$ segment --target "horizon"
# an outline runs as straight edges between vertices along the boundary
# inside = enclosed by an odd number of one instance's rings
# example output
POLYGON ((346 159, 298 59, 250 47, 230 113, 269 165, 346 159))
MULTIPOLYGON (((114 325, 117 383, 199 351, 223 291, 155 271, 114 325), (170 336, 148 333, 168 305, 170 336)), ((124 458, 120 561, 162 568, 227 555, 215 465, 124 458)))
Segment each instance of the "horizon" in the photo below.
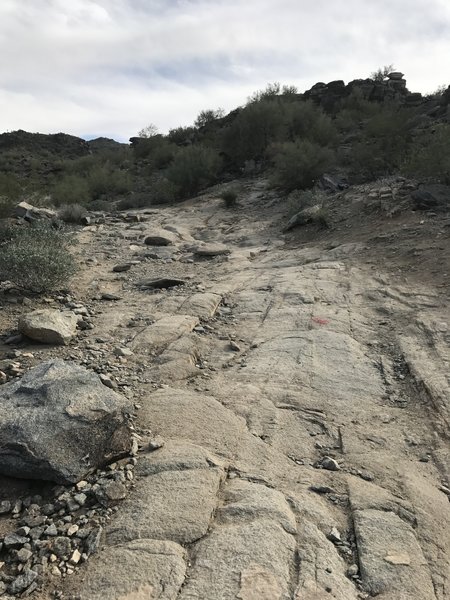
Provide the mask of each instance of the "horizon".
POLYGON ((245 6, 234 0, 154 0, 147 2, 140 0, 74 0, 70 5, 60 0, 37 0, 31 5, 20 6, 12 0, 4 0, 0 7, 0 45, 3 58, 0 82, 0 131, 62 132, 86 139, 106 137, 125 143, 147 125, 153 122, 162 134, 175 127, 191 125, 201 110, 223 108, 227 113, 244 103, 252 93, 275 81, 297 87, 301 93, 319 81, 364 79, 379 68, 391 63, 404 74, 410 90, 428 95, 444 84, 450 70, 450 4, 444 0, 368 0, 363 4, 358 0, 334 0, 332 5, 325 0, 319 0, 312 6, 304 0, 250 0, 245 6))

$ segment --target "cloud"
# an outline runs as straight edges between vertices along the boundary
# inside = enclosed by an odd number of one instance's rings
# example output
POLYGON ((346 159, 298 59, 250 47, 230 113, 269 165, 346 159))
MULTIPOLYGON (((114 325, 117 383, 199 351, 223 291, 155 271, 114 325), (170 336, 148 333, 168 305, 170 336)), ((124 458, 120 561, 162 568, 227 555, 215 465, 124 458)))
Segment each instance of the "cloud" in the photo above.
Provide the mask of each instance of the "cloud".
POLYGON ((78 135, 107 135, 126 140, 149 122, 155 122, 162 130, 192 122, 201 109, 221 106, 228 110, 245 102, 247 96, 270 81, 281 81, 306 89, 318 81, 364 77, 381 65, 393 63, 407 75, 409 89, 427 92, 444 83, 450 69, 450 3, 446 0, 317 0, 249 0, 245 3, 235 0, 39 0, 20 3, 15 0, 2 0, 0 7, 0 51, 3 59, 0 68, 0 130, 64 131, 78 135))

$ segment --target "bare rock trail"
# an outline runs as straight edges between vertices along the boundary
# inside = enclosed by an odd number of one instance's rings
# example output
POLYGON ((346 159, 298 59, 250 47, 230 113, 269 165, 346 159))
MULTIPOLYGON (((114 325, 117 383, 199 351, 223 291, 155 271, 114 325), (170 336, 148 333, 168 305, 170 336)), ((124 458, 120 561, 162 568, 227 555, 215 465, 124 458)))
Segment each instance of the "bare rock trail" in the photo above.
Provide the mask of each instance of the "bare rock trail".
POLYGON ((135 428, 141 438, 132 491, 105 527, 102 549, 61 586, 67 596, 80 599, 243 600, 356 600, 375 596, 381 600, 450 600, 449 325, 446 290, 413 279, 406 281, 365 252, 363 241, 331 244, 321 241, 295 244, 283 234, 275 198, 262 182, 250 183, 238 211, 225 211, 214 198, 207 197, 179 206, 135 213, 143 221, 127 223, 120 219, 82 229, 79 252, 86 265, 78 282, 80 298, 91 298, 93 327, 65 349, 75 361, 96 364, 135 404, 135 428), (167 233, 168 246, 154 246, 144 241, 151 232, 167 233), (161 289, 150 289, 139 282, 164 278, 180 282, 161 289), (197 253, 200 244, 226 246, 227 253, 197 253), (127 271, 114 271, 115 264, 131 264, 127 271))

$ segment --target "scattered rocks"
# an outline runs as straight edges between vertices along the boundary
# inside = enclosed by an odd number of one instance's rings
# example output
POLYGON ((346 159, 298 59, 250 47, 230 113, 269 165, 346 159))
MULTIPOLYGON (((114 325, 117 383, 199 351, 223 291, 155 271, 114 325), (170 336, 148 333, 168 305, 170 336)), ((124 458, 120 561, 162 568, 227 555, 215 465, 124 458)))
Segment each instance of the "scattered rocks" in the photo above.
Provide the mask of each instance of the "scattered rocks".
POLYGON ((52 309, 40 309, 23 316, 19 319, 18 328, 22 334, 36 341, 47 344, 66 345, 75 335, 79 318, 72 312, 63 312, 52 309))
POLYGON ((114 392, 107 392, 96 375, 80 367, 58 360, 42 364, 26 373, 21 380, 5 384, 0 388, 0 402, 2 409, 0 416, 0 472, 11 476, 49 480, 65 483, 77 481, 96 468, 105 464, 115 456, 124 455, 131 447, 131 436, 125 413, 130 410, 128 400, 114 392))

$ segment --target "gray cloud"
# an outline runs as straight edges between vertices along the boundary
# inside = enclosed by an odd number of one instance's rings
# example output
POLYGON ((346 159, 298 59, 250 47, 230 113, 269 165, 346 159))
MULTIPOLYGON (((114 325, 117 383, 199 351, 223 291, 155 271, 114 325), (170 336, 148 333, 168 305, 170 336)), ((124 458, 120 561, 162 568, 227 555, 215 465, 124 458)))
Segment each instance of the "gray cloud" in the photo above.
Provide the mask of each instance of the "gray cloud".
POLYGON ((0 69, 0 130, 64 131, 80 135, 107 135, 126 139, 151 121, 162 129, 190 123, 202 108, 222 106, 227 110, 245 102, 247 96, 270 81, 295 84, 302 90, 319 81, 364 77, 381 65, 393 63, 406 74, 410 89, 427 92, 446 82, 450 60, 450 5, 447 0, 314 0, 248 0, 244 3, 236 0, 28 0, 2 0, 0 7, 0 50, 2 58, 0 69))

